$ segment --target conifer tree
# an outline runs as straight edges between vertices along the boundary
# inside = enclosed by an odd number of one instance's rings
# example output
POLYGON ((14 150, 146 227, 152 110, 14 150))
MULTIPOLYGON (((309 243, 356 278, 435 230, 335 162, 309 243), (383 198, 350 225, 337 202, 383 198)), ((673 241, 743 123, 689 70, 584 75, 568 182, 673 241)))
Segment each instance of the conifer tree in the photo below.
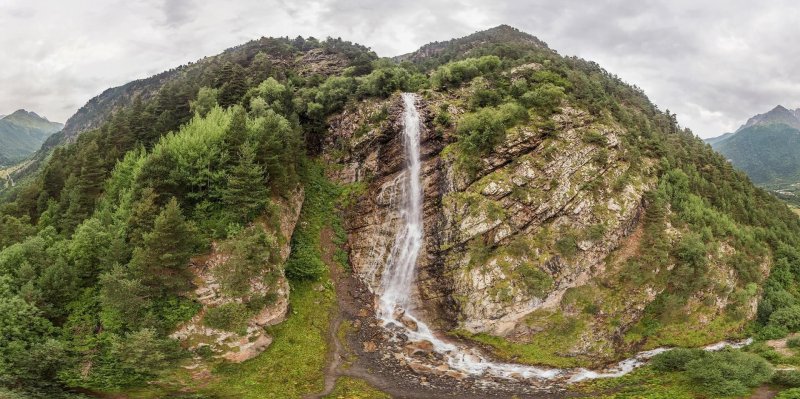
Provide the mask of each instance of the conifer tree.
POLYGON ((255 149, 251 144, 246 143, 240 147, 237 161, 229 171, 227 185, 223 195, 223 200, 225 204, 237 217, 241 223, 249 220, 263 210, 268 201, 268 192, 265 182, 263 168, 255 162, 255 149))
POLYGON ((175 198, 172 198, 167 204, 156 219, 152 231, 143 236, 143 246, 135 249, 131 265, 137 276, 150 291, 153 295, 164 295, 168 293, 178 293, 190 288, 190 279, 187 269, 189 259, 195 245, 194 231, 186 221, 175 198))

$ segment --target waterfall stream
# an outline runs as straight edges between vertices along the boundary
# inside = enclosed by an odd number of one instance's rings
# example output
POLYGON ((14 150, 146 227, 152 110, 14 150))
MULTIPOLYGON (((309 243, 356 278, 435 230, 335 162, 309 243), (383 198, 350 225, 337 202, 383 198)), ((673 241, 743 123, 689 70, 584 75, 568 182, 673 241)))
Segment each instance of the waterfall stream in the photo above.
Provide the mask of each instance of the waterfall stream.
MULTIPOLYGON (((460 343, 451 342, 436 335, 427 324, 414 315, 415 308, 411 300, 415 279, 417 259, 423 244, 423 191, 421 183, 420 137, 421 123, 416 103, 416 95, 405 92, 402 96, 404 105, 403 120, 404 125, 403 140, 406 158, 406 170, 397 202, 400 221, 392 248, 381 273, 380 286, 377 292, 379 300, 377 316, 387 327, 393 324, 398 327, 404 329, 403 334, 412 342, 427 341, 432 344, 433 350, 441 354, 450 368, 476 377, 487 376, 514 379, 561 379, 572 382, 588 379, 622 376, 643 364, 652 357, 670 349, 662 348, 641 352, 602 371, 594 371, 580 368, 568 369, 545 368, 491 361, 477 350, 460 343)), ((708 346, 705 350, 717 350, 728 346, 739 347, 749 344, 750 340, 735 342, 723 342, 708 346)))

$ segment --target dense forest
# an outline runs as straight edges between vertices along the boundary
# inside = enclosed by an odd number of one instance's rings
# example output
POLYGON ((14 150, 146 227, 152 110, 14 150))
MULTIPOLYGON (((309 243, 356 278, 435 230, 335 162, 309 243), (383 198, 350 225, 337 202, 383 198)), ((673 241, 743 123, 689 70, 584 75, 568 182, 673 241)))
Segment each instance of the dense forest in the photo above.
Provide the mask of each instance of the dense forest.
MULTIPOLYGON (((191 295, 193 280, 187 269, 193 256, 206 254, 216 241, 241 242, 229 249, 240 261, 233 276, 282 267, 295 290, 311 290, 302 282, 319 280, 326 272, 317 247, 319 231, 298 230, 291 239, 292 255, 284 265, 275 264, 273 254, 281 238, 253 228, 255 220, 277 225, 276 200, 288 198, 300 187, 306 191, 306 202, 325 197, 326 213, 334 214, 347 204, 335 198, 354 194, 327 181, 317 158, 326 142, 335 142, 328 129, 329 118, 366 99, 388 98, 400 90, 427 94, 472 85, 467 114, 454 116, 442 111, 436 117, 436 124, 455 127, 450 150, 465 173, 496 146, 513 126, 533 121, 553 141, 559 136, 550 118, 564 103, 626 128, 622 145, 633 176, 652 159, 658 183, 646 196, 644 251, 626 266, 629 280, 664 279, 666 287, 635 329, 644 336, 671 322, 676 310, 694 293, 713 284, 706 279, 707 253, 725 241, 739 250, 733 264, 742 295, 760 295, 756 317, 747 332, 762 341, 800 331, 800 220, 782 203, 760 189, 690 131, 679 127, 674 114, 660 110, 640 91, 591 62, 559 55, 537 42, 500 37, 469 48, 452 47, 401 60, 380 59, 367 48, 337 39, 263 39, 203 61, 202 66, 183 69, 149 98, 136 98, 117 109, 99 128, 80 134, 75 141, 55 147, 37 172, 3 197, 0 215, 0 397, 71 397, 93 392, 119 392, 146 385, 190 355, 169 335, 201 308, 191 295), (333 56, 346 63, 321 70, 302 71, 291 61, 311 51, 333 56), (530 62, 545 66, 512 80, 507 71, 530 62), (691 231, 674 245, 665 234, 667 224, 691 231), (759 259, 768 258, 768 277, 759 268, 759 259), (652 273, 677 260, 678 266, 662 273, 652 273)), ((685 373, 694 385, 712 395, 738 395, 772 377, 772 368, 760 358, 774 356, 757 344, 747 353, 712 355, 679 352, 658 360, 652 371, 685 373)), ((236 311, 253 312, 271 298, 253 296, 242 283, 232 279, 221 284, 244 304, 236 311)), ((210 322, 222 327, 236 325, 237 312, 218 312, 210 322)), ((783 374, 779 383, 800 386, 800 376, 783 374)), ((585 142, 603 146, 604 137, 586 133, 585 142)), ((563 252, 575 251, 575 243, 562 240, 563 252)))

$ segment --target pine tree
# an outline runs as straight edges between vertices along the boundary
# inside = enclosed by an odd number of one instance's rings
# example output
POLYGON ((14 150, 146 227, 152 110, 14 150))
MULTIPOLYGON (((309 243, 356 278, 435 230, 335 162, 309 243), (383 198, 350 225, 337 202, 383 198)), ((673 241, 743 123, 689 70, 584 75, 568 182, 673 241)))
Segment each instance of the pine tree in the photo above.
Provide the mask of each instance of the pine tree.
POLYGON ((240 65, 229 62, 227 62, 222 68, 217 78, 217 83, 220 90, 218 101, 222 107, 229 107, 238 103, 247 91, 247 87, 244 70, 240 65))
POLYGON ((194 231, 187 223, 175 198, 172 198, 167 204, 156 219, 152 231, 144 235, 143 246, 136 249, 131 262, 131 268, 136 271, 136 275, 153 295, 164 295, 170 293, 177 293, 187 290, 190 286, 190 279, 187 269, 189 259, 195 245, 194 231))
POLYGON ((223 200, 226 206, 243 222, 255 216, 263 210, 268 200, 268 191, 264 181, 264 169, 255 162, 255 149, 248 142, 240 147, 238 158, 228 175, 227 187, 223 193, 223 200))

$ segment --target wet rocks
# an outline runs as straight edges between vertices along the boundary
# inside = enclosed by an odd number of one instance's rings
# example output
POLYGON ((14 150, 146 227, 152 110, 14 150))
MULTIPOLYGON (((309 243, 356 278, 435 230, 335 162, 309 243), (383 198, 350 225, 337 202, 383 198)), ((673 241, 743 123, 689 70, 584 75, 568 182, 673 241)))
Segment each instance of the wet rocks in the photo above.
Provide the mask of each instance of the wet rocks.
POLYGON ((409 356, 422 356, 427 355, 433 352, 434 348, 433 344, 429 341, 426 340, 422 341, 416 341, 406 344, 405 349, 405 353, 409 356))

